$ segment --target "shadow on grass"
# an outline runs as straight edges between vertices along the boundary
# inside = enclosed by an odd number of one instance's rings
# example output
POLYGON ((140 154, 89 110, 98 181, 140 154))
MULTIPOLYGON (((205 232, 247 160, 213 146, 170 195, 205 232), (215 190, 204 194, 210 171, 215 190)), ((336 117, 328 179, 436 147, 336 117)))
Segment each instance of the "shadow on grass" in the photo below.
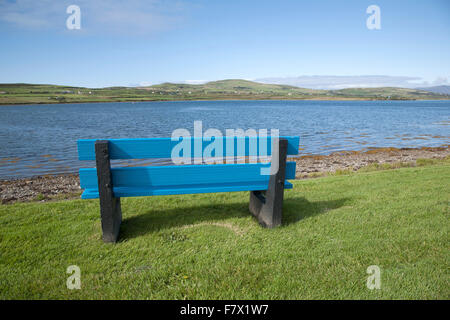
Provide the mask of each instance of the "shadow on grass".
POLYGON ((298 197, 296 198, 289 198, 284 201, 283 210, 283 225, 288 225, 310 217, 325 213, 331 210, 339 208, 345 205, 350 199, 348 198, 343 198, 334 200, 322 201, 317 201, 311 202, 303 197, 298 197))
MULTIPOLYGON (((146 213, 137 215, 124 219, 121 226, 121 231, 119 241, 141 236, 153 232, 175 227, 179 227, 209 221, 218 221, 231 218, 244 218, 251 215, 248 208, 249 202, 240 202, 223 205, 224 204, 215 204, 200 206, 170 209, 168 210, 150 210, 146 213)), ((285 199, 283 207, 283 225, 287 225, 298 222, 300 220, 315 216, 343 206, 348 199, 344 198, 335 200, 311 202, 302 197, 285 199)))

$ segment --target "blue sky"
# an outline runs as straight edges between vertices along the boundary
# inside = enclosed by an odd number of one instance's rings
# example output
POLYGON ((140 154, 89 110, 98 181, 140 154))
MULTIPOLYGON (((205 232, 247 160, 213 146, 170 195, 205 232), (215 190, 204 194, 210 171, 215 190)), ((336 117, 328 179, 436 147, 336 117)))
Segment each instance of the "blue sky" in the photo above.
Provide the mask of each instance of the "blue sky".
POLYGON ((114 0, 0 0, 0 83, 18 82, 62 84, 95 87, 189 81, 214 80, 232 78, 252 79, 309 76, 329 76, 385 75, 399 78, 398 86, 450 84, 450 0, 407 1, 355 0, 330 1, 200 0, 185 1, 135 0, 124 1, 114 0), (366 26, 366 7, 375 4, 381 8, 381 30, 369 30, 366 26), (67 8, 72 3, 81 8, 81 30, 66 29, 67 8))

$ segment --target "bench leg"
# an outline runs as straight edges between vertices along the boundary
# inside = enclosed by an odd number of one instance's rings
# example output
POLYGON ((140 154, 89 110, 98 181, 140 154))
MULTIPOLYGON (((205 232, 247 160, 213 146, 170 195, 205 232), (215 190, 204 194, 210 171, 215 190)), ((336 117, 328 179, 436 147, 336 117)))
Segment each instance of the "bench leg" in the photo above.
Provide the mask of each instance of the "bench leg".
POLYGON ((116 242, 119 234, 122 217, 120 201, 120 198, 115 198, 113 192, 113 188, 109 152, 108 145, 108 141, 102 140, 97 140, 95 144, 96 160, 99 192, 102 234, 103 242, 116 242))
POLYGON ((274 174, 270 176, 268 189, 264 191, 250 191, 249 211, 258 219, 259 223, 265 227, 272 228, 281 225, 282 219, 282 212, 286 166, 287 148, 288 143, 286 139, 280 139, 278 151, 273 149, 272 166, 276 160, 276 155, 278 155, 278 171, 274 174))

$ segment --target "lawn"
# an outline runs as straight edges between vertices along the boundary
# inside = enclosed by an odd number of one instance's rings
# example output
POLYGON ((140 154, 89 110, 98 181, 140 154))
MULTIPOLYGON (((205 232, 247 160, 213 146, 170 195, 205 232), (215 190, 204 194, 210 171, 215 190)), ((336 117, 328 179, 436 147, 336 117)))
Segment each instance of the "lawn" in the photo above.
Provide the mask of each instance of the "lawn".
POLYGON ((450 166, 446 164, 435 165, 295 181, 293 190, 285 191, 284 218, 282 228, 262 229, 248 212, 248 192, 122 199, 123 221, 119 244, 104 244, 101 240, 98 200, 71 200, 41 203, 37 202, 0 205, 0 299, 331 299, 450 299, 450 245, 449 232, 450 166), (70 290, 66 288, 67 268, 72 264, 81 268, 81 290, 70 290), (367 269, 372 264, 381 268, 381 289, 370 290, 366 287, 367 269))

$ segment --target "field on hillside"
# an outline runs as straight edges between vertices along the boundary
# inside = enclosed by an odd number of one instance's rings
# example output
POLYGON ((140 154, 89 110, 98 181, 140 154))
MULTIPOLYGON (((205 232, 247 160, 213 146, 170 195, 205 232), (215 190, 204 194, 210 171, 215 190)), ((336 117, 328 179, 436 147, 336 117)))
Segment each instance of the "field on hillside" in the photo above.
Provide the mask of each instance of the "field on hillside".
POLYGON ((64 103, 102 102, 151 101, 198 100, 225 100, 229 99, 244 100, 285 99, 289 100, 304 99, 334 99, 343 100, 347 99, 382 100, 446 99, 450 99, 450 96, 412 89, 388 87, 384 88, 359 88, 336 90, 314 90, 285 85, 265 84, 242 80, 223 80, 194 85, 188 84, 165 83, 146 87, 124 87, 90 88, 64 86, 27 84, 0 84, 0 104, 41 104, 64 103))
POLYGON ((352 174, 348 176, 335 176, 294 182, 294 189, 285 192, 283 227, 272 229, 261 228, 248 212, 248 192, 122 199, 123 221, 119 243, 114 245, 102 243, 98 200, 73 200, 41 203, 37 202, 0 205, 0 299, 446 299, 450 298, 449 279, 450 246, 449 231, 450 165, 440 164, 431 166, 352 174), (81 290, 70 290, 66 288, 67 267, 75 264, 81 269, 81 290), (376 264, 381 270, 381 289, 368 290, 366 268, 376 264))

